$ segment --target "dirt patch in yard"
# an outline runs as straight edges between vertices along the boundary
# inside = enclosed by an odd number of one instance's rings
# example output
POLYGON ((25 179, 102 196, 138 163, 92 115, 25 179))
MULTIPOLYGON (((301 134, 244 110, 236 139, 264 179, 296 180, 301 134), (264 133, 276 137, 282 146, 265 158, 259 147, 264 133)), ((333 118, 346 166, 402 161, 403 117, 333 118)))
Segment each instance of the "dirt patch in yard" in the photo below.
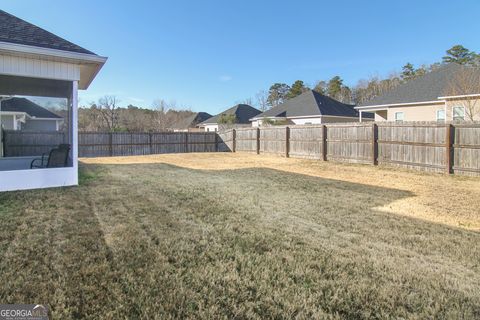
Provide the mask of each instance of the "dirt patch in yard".
POLYGON ((260 156, 246 153, 189 153, 187 154, 172 154, 125 157, 99 158, 87 158, 80 160, 85 163, 98 164, 135 164, 164 163, 186 168, 206 170, 230 170, 246 168, 269 168, 294 173, 374 186, 398 189, 410 192, 412 196, 396 200, 376 209, 388 213, 401 215, 473 230, 480 230, 480 178, 465 177, 419 172, 393 167, 374 167, 366 165, 347 164, 300 159, 286 158, 264 155, 260 156))

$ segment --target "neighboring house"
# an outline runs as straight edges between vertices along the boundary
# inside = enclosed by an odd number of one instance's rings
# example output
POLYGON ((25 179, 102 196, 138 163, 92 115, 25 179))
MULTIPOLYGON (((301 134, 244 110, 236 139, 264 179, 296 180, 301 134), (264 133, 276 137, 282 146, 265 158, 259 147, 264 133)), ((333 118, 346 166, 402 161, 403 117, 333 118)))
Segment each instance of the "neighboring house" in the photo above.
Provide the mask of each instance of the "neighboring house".
POLYGON ((37 131, 59 131, 65 119, 25 98, 14 97, 3 101, 0 104, 0 113, 1 125, 3 129, 8 130, 37 131))
POLYGON ((437 121, 441 122, 450 121, 480 120, 480 89, 480 72, 479 68, 466 67, 452 63, 443 66, 422 76, 400 85, 386 93, 356 107, 361 112, 375 112, 375 121, 437 121))
MULTIPOLYGON (((312 90, 309 90, 296 97, 289 100, 250 119, 254 128, 269 123, 276 123, 302 125, 317 124, 337 122, 359 122, 359 112, 355 110, 353 105, 345 104, 312 90)), ((363 116, 373 121, 373 115, 368 114, 363 116)))
POLYGON ((208 113, 204 112, 198 112, 190 115, 186 117, 181 119, 172 125, 169 129, 175 132, 182 132, 197 131, 202 130, 204 129, 199 129, 199 124, 204 121, 212 117, 213 116, 208 113))
MULTIPOLYGON (((14 16, 0 9, 0 99, 4 102, 3 106, 9 106, 8 101, 14 96, 26 96, 59 99, 65 101, 67 107, 65 113, 68 117, 63 129, 66 133, 63 143, 71 146, 68 156, 66 154, 67 166, 59 166, 61 162, 58 156, 52 158, 53 166, 39 169, 31 169, 31 162, 39 155, 22 157, 2 157, 0 153, 0 191, 54 187, 74 185, 78 185, 78 90, 86 90, 103 66, 107 59, 21 19, 14 16)), ((43 117, 54 117, 44 109, 39 115, 43 117)), ((25 125, 29 125, 28 116, 36 116, 26 111, 25 116, 25 125)), ((60 152, 69 148, 57 149, 56 155, 66 156, 60 152)), ((39 149, 44 148, 42 140, 38 145, 39 149)), ((3 139, 0 129, 0 142, 3 139)))
POLYGON ((261 113, 261 111, 249 105, 245 104, 239 104, 218 114, 199 124, 199 127, 205 128, 205 131, 218 131, 219 127, 222 123, 222 118, 229 119, 234 119, 234 123, 230 123, 237 126, 241 125, 248 126, 250 125, 250 119, 261 113))

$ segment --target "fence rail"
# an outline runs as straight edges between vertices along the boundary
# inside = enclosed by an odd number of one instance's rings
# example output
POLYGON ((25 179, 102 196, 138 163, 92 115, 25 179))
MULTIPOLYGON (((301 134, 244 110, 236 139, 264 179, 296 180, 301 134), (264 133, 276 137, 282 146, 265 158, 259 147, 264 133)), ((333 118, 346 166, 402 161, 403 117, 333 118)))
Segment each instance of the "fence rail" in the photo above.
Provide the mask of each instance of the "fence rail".
POLYGON ((260 154, 274 154, 291 157, 370 164, 374 165, 385 164, 438 172, 472 175, 480 175, 480 123, 460 124, 416 123, 402 123, 381 122, 377 123, 352 123, 330 124, 311 126, 280 126, 260 128, 249 128, 233 129, 218 133, 228 149, 234 152, 250 152, 260 154))

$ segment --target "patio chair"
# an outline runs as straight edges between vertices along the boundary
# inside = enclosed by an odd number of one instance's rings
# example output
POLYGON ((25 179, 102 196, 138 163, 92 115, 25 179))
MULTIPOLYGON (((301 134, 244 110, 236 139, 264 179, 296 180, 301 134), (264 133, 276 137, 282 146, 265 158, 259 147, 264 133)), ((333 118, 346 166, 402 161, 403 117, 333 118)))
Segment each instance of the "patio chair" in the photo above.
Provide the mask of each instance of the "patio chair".
POLYGON ((70 149, 70 144, 61 144, 56 148, 55 148, 50 151, 48 156, 44 153, 41 158, 37 158, 32 160, 31 165, 31 169, 36 168, 53 168, 66 167, 68 164, 68 160, 70 149))

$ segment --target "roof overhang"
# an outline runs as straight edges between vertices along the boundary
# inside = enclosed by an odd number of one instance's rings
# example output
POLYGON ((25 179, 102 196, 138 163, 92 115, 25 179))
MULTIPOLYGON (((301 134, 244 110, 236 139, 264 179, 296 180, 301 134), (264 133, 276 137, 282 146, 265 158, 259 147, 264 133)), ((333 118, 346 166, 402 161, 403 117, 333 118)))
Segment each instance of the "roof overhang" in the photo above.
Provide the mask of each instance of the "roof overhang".
POLYGON ((435 100, 433 101, 416 102, 408 103, 387 104, 380 105, 362 106, 361 106, 354 107, 355 109, 363 111, 367 111, 384 110, 389 108, 390 107, 411 106, 419 105, 423 105, 440 104, 445 103, 445 100, 435 100))
POLYGON ((331 117, 342 118, 358 118, 358 116, 348 116, 328 115, 306 115, 304 116, 289 116, 283 117, 273 116, 255 117, 248 120, 251 121, 255 121, 265 119, 281 120, 284 119, 301 119, 305 118, 309 119, 314 118, 331 117))
POLYGON ((277 119, 281 120, 282 119, 286 119, 287 117, 271 116, 265 116, 261 117, 255 117, 248 120, 250 121, 254 121, 266 119, 272 119, 277 120, 277 119))
POLYGON ((40 59, 50 61, 64 62, 78 65, 80 69, 79 89, 86 90, 106 62, 108 58, 93 54, 89 54, 66 51, 25 45, 3 42, 0 41, 0 53, 23 57, 40 59))
POLYGON ((36 117, 28 116, 29 120, 40 120, 57 121, 63 121, 63 118, 44 118, 36 117))
POLYGON ((447 96, 437 98, 439 99, 447 100, 450 99, 463 99, 476 98, 480 98, 480 92, 479 94, 475 94, 459 95, 447 96))
POLYGON ((0 108, 0 115, 9 115, 22 116, 27 118, 30 120, 50 120, 61 121, 65 120, 61 117, 57 118, 52 118, 38 117, 32 116, 25 112, 15 111, 2 111, 0 108))

